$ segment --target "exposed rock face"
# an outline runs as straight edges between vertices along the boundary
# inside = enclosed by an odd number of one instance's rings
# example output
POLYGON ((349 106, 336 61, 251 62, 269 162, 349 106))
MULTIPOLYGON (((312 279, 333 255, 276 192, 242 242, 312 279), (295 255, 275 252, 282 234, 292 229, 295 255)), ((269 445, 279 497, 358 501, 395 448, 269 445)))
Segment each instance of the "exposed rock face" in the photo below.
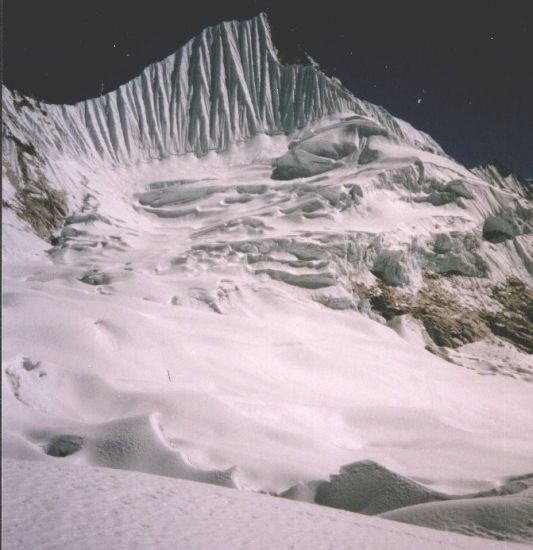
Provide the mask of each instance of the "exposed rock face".
POLYGON ((398 316, 409 314, 421 321, 430 338, 437 346, 452 348, 496 336, 508 341, 521 350, 529 354, 533 353, 533 293, 527 285, 516 279, 510 279, 502 283, 489 287, 478 294, 486 297, 488 301, 486 307, 479 306, 473 307, 460 302, 435 274, 427 274, 424 278, 424 284, 415 295, 383 284, 373 289, 360 285, 355 286, 354 291, 359 295, 368 299, 373 309, 389 321, 398 316))
MULTIPOLYGON (((48 105, 5 91, 3 138, 3 306, 8 314, 4 364, 8 454, 23 458, 83 462, 94 466, 128 469, 246 489, 278 492, 297 483, 283 495, 368 514, 385 514, 400 508, 446 504, 453 498, 429 487, 464 491, 492 486, 497 476, 528 471, 533 442, 522 426, 533 425, 531 403, 533 322, 531 200, 523 181, 494 167, 470 171, 449 158, 431 139, 377 107, 357 99, 298 52, 275 51, 264 15, 250 21, 225 23, 206 30, 170 57, 146 69, 138 78, 103 97, 68 106, 48 105), (398 470, 400 476, 372 461, 352 462, 368 456, 398 470), (305 482, 326 476, 349 462, 329 481, 305 482)), ((520 492, 529 481, 522 477, 493 493, 520 492)))
POLYGON ((4 143, 14 148, 15 166, 19 174, 14 173, 9 163, 4 167, 6 179, 11 182, 14 188, 14 195, 9 199, 3 199, 3 207, 13 210, 20 218, 30 225, 36 234, 50 242, 54 232, 62 226, 68 212, 65 192, 53 188, 43 172, 46 164, 44 158, 36 150, 31 142, 24 142, 6 131, 6 139, 4 143))

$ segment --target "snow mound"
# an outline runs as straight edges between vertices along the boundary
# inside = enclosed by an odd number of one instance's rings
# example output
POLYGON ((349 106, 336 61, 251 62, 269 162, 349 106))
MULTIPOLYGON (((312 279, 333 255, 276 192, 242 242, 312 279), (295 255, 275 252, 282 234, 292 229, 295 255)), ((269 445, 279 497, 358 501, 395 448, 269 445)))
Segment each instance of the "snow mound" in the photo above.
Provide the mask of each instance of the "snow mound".
POLYGON ((321 483, 316 487, 315 502, 319 504, 356 512, 373 515, 410 505, 446 499, 446 495, 429 489, 420 484, 396 474, 376 463, 371 461, 362 461, 341 467, 339 474, 331 476, 330 481, 321 483))
POLYGON ((306 501, 344 510, 370 515, 374 515, 398 521, 480 537, 525 543, 533 541, 533 524, 531 520, 533 509, 533 474, 512 478, 502 485, 492 489, 466 495, 453 495, 433 490, 406 477, 401 476, 374 462, 366 460, 341 467, 339 474, 330 476, 330 480, 297 485, 282 494, 286 498, 306 501))
POLYGON ((3 140, 2 329, 3 455, 38 460, 50 467, 59 463, 104 466, 279 494, 294 486, 291 496, 309 501, 316 493, 324 502, 373 513, 492 488, 509 476, 531 471, 533 451, 531 393, 533 372, 531 195, 519 179, 490 168, 470 171, 448 157, 432 139, 379 108, 357 99, 315 65, 281 65, 272 44, 265 15, 247 21, 225 23, 207 29, 175 53, 112 93, 74 105, 47 105, 3 90, 3 140), (349 463, 331 483, 316 484, 349 463))
POLYGON ((498 497, 488 497, 471 500, 457 500, 416 505, 384 513, 381 517, 416 525, 498 540, 533 544, 533 489, 529 489, 517 494, 498 497))
POLYGON ((387 131, 377 123, 362 117, 352 116, 336 123, 317 128, 312 132, 304 132, 302 136, 293 140, 289 145, 289 152, 274 161, 272 179, 289 180, 304 177, 308 177, 326 172, 343 165, 342 159, 354 160, 364 152, 367 138, 373 135, 388 135, 387 131))
MULTIPOLYGON (((203 484, 117 470, 73 466, 63 462, 50 464, 4 459, 2 463, 3 479, 3 549, 14 550, 79 548, 104 549, 158 548, 162 550, 180 548, 233 550, 237 548, 272 549, 316 549, 366 547, 376 550, 428 550, 446 547, 476 550, 496 550, 504 548, 501 543, 432 530, 268 496, 248 493, 203 484)), ((507 543, 506 549, 514 548, 515 544, 507 543)))

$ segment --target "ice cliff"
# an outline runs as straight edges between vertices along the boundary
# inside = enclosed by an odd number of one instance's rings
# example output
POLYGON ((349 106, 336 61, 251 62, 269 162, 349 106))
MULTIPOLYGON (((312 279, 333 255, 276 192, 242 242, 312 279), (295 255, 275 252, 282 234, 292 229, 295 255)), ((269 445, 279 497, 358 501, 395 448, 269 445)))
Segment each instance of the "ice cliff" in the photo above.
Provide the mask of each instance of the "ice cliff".
POLYGON ((30 141, 36 149, 46 157, 65 157, 103 160, 111 164, 129 164, 144 160, 191 152, 201 156, 211 150, 223 151, 231 144, 247 140, 258 134, 288 134, 312 122, 334 113, 351 112, 371 117, 398 139, 426 149, 442 151, 431 138, 389 115, 385 110, 356 98, 335 80, 329 78, 313 65, 281 65, 272 41, 266 15, 262 14, 250 20, 226 22, 206 29, 169 57, 148 67, 136 78, 107 95, 72 105, 36 105, 32 100, 18 97, 4 87, 4 136, 14 136, 24 142, 30 141))
MULTIPOLYGON (((358 99, 313 64, 283 64, 288 57, 274 48, 266 16, 210 27, 175 53, 110 94, 73 105, 48 105, 3 88, 2 291, 2 456, 42 462, 51 473, 58 463, 130 470, 264 492, 428 526, 509 541, 532 542, 530 483, 533 448, 531 393, 533 378, 533 227, 531 183, 496 164, 469 170, 452 159, 428 136, 377 107, 358 99), (505 523, 493 521, 505 509, 505 523)), ((20 493, 18 477, 31 475, 11 462, 14 505, 32 500, 40 509, 55 499, 45 485, 32 483, 20 493)), ((19 540, 20 520, 12 514, 12 540, 19 540)), ((38 522, 38 533, 50 534, 50 518, 38 522)))

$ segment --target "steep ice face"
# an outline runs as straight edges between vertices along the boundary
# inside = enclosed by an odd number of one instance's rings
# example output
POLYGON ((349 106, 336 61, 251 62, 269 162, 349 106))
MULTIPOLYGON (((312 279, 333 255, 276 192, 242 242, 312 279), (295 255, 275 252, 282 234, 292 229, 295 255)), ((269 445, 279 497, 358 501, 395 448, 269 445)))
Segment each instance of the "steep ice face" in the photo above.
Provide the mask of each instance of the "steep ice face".
POLYGON ((349 112, 364 115, 374 120, 399 140, 441 153, 439 146, 428 136, 399 121, 380 108, 357 99, 334 79, 330 79, 314 66, 281 65, 271 40, 266 14, 262 14, 248 21, 223 23, 206 29, 176 52, 165 59, 148 67, 136 78, 107 95, 72 105, 37 105, 29 99, 16 97, 4 87, 4 117, 6 134, 30 143, 47 158, 62 157, 102 160, 109 164, 127 164, 191 152, 201 156, 211 150, 222 151, 234 143, 245 141, 258 134, 287 134, 334 113, 349 112))
MULTIPOLYGON (((255 147, 254 157, 272 164, 267 178, 259 177, 261 191, 244 191, 216 184, 204 187, 196 176, 193 188, 173 185, 140 193, 138 207, 160 218, 173 219, 194 216, 209 220, 205 205, 220 200, 240 214, 220 218, 192 233, 194 238, 241 233, 284 237, 280 240, 249 246, 262 251, 262 261, 246 253, 246 261, 259 263, 257 272, 292 285, 310 288, 342 287, 342 297, 321 294, 320 303, 352 308, 352 284, 380 284, 415 291, 423 287, 426 272, 498 284, 513 276, 529 283, 533 268, 531 249, 531 191, 525 182, 492 166, 469 171, 449 158, 431 138, 380 108, 358 99, 315 65, 283 65, 272 42, 265 14, 247 21, 223 23, 206 29, 171 56, 147 68, 140 76, 107 95, 73 105, 46 105, 4 89, 3 164, 5 182, 3 197, 8 217, 16 213, 39 235, 59 246, 64 240, 63 224, 102 220, 97 213, 85 214, 87 196, 92 196, 94 173, 112 168, 118 171, 147 164, 153 167, 177 156, 195 160, 239 148, 242 143, 255 147), (285 272, 269 256, 271 249, 296 241, 302 250, 315 238, 321 243, 317 274, 285 272), (311 232, 302 237, 288 237, 285 219, 311 232), (328 219, 336 224, 327 238, 323 230, 328 219), (323 271, 324 254, 335 269, 323 271)), ((118 177, 113 193, 129 197, 138 190, 139 171, 132 178, 130 188, 118 177)), ((228 165, 225 155, 214 155, 222 166, 228 165)), ((380 315, 390 316, 381 303, 380 315)))
MULTIPOLYGON (((531 190, 526 182, 493 166, 469 170, 450 159, 432 139, 377 107, 357 99, 313 65, 285 65, 278 60, 264 15, 248 21, 224 23, 206 30, 175 53, 109 95, 72 105, 46 105, 4 89, 2 280, 3 334, 3 454, 10 457, 127 469, 262 491, 290 491, 292 497, 372 513, 418 504, 429 508, 400 512, 396 519, 451 529, 464 527, 455 516, 471 506, 457 501, 442 508, 431 502, 497 485, 503 477, 530 472, 533 449, 531 395, 533 368, 531 315, 533 258, 531 190), (330 484, 317 484, 346 464, 330 484)), ((511 538, 522 529, 523 503, 520 497, 518 520, 506 531, 486 535, 511 538)), ((475 509, 470 530, 486 524, 475 509)))
POLYGON ((486 165, 474 168, 472 172, 493 185, 521 197, 533 200, 533 181, 522 178, 497 161, 494 161, 486 165))

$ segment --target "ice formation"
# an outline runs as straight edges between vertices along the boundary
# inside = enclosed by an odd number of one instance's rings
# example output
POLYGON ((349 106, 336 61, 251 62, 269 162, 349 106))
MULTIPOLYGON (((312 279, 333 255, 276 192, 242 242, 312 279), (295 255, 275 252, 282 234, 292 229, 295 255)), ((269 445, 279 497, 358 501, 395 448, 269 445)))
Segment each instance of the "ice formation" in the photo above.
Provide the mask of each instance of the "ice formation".
POLYGON ((529 492, 509 499, 519 533, 486 524, 503 495, 465 499, 501 485, 509 476, 526 476, 533 468, 531 277, 533 273, 531 184, 494 164, 470 170, 451 159, 428 135, 353 95, 315 65, 283 65, 272 42, 266 15, 248 21, 223 23, 207 29, 181 49, 110 94, 73 105, 49 105, 3 88, 3 455, 9 458, 110 467, 277 494, 410 522, 509 540, 532 541, 533 533, 522 520, 529 492), (472 530, 457 518, 464 512, 475 524, 472 530), (325 480, 340 470, 332 487, 325 480))

